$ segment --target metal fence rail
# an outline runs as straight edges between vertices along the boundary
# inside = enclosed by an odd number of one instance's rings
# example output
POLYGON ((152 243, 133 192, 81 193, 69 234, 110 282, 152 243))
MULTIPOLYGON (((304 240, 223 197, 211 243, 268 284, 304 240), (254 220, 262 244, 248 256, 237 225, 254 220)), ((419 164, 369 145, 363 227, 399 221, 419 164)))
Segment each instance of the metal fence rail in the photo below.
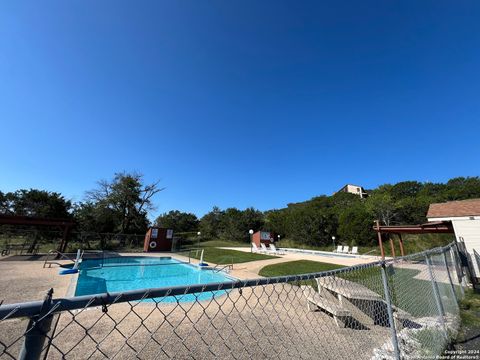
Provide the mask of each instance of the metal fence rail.
POLYGON ((0 359, 98 359, 217 358, 248 359, 252 358, 309 359, 375 359, 432 358, 441 353, 451 338, 455 336, 459 323, 458 301, 463 295, 462 276, 456 263, 458 256, 456 246, 451 245, 402 258, 312 274, 169 288, 148 289, 54 300, 50 292, 43 301, 0 305, 0 359))

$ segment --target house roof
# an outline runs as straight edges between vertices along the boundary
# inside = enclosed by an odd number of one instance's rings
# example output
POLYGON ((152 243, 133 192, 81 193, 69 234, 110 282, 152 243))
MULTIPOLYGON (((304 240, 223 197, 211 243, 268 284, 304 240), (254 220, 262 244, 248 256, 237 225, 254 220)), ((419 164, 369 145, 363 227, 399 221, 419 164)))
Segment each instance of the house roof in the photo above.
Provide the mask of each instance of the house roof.
POLYGON ((470 216, 480 216, 480 199, 469 199, 471 200, 453 201, 442 203, 431 204, 427 214, 427 218, 455 217, 470 216))

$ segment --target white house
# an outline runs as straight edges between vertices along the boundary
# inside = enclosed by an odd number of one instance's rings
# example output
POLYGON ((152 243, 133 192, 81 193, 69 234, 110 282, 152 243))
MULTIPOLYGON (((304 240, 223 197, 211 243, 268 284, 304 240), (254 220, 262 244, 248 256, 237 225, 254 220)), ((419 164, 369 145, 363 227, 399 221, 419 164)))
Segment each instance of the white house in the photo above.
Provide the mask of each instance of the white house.
POLYGON ((464 242, 465 247, 474 265, 475 277, 480 278, 480 265, 475 257, 474 252, 480 253, 480 199, 469 199, 471 200, 453 201, 442 203, 431 204, 427 214, 428 221, 451 221, 455 234, 457 242, 464 242))
POLYGON ((349 184, 347 184, 339 190, 336 192, 345 192, 354 194, 358 195, 362 198, 366 197, 367 195, 363 187, 355 185, 349 184))

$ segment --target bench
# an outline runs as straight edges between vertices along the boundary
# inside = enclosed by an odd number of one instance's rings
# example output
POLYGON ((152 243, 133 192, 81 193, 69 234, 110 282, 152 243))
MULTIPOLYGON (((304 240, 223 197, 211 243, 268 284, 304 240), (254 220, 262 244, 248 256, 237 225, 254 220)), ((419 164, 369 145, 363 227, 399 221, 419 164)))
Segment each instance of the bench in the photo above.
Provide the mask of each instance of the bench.
POLYGON ((337 303, 333 302, 328 299, 323 297, 310 286, 301 285, 301 287, 305 296, 307 300, 307 304, 309 311, 314 311, 319 308, 332 315, 334 319, 336 324, 340 327, 345 325, 344 319, 351 316, 351 312, 343 308, 337 303))

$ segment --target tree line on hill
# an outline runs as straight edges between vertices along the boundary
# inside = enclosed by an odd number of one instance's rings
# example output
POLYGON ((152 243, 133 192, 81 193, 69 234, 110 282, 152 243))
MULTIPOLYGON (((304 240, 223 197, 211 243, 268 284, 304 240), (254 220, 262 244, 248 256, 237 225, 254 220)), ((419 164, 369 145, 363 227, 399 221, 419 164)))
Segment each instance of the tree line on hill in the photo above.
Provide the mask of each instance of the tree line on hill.
MULTIPOLYGON (((422 223, 426 221, 425 216, 430 203, 473 198, 480 198, 480 177, 457 177, 445 183, 406 181, 395 184, 385 184, 367 191, 369 197, 361 198, 354 194, 340 192, 330 196, 319 196, 303 202, 288 204, 287 208, 271 210, 263 212, 253 208, 241 210, 234 208, 221 209, 216 207, 199 219, 195 214, 175 210, 162 214, 154 220, 155 225, 174 229, 176 233, 194 233, 200 231, 204 239, 220 239, 249 242, 248 229, 271 231, 300 244, 320 246, 331 244, 331 237, 335 236, 344 244, 367 245, 374 244, 376 240, 372 228, 374 220, 380 220, 382 224, 389 225, 422 223)), ((135 233, 144 234, 149 224, 148 213, 155 209, 153 198, 157 193, 163 190, 157 182, 146 184, 141 174, 123 172, 115 174, 111 181, 99 181, 96 188, 87 192, 83 201, 74 203, 58 193, 34 189, 9 192, 0 192, 0 214, 6 214, 58 218, 71 218, 77 222, 77 230, 87 232, 106 232, 131 234, 135 233)))
POLYGON ((285 208, 262 212, 252 208, 241 210, 232 207, 221 211, 217 206, 198 220, 194 214, 172 211, 156 218, 156 224, 186 232, 201 231, 202 237, 249 242, 248 229, 271 231, 299 244, 322 246, 331 245, 333 235, 344 244, 355 245, 376 245, 376 235, 372 228, 376 219, 384 225, 418 224, 426 222, 426 214, 430 203, 476 198, 480 198, 480 177, 457 177, 445 183, 423 183, 416 181, 406 181, 395 184, 385 184, 367 191, 368 196, 364 199, 354 194, 340 192, 330 196, 318 196, 304 202, 290 204, 285 208))

